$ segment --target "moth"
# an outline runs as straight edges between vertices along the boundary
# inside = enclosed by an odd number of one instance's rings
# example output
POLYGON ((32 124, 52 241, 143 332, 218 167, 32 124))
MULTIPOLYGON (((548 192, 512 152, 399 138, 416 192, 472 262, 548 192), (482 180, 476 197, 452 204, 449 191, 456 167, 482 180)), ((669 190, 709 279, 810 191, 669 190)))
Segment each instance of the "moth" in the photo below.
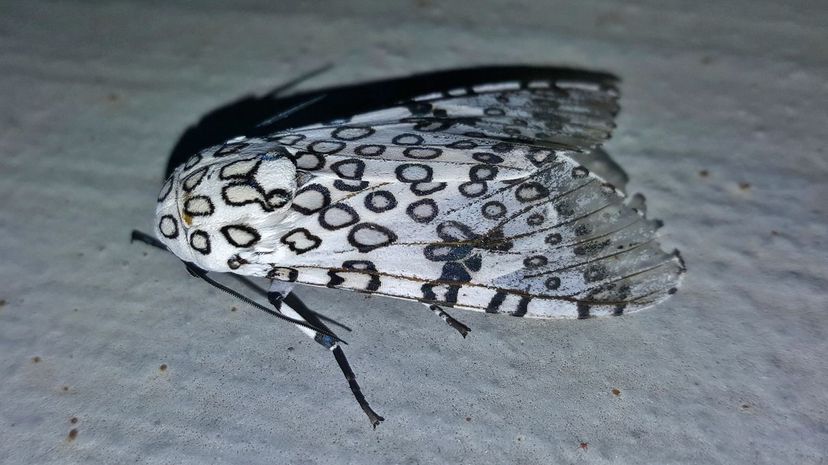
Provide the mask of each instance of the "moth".
POLYGON ((168 250, 184 261, 190 272, 255 306, 291 323, 335 355, 354 396, 375 428, 383 419, 367 403, 328 319, 308 309, 291 293, 297 285, 328 287, 421 302, 465 337, 470 329, 445 310, 455 308, 530 318, 586 318, 630 313, 658 303, 675 292, 685 267, 677 251, 663 252, 655 238, 660 222, 646 219, 640 196, 631 199, 584 164, 610 135, 618 108, 617 78, 608 74, 560 68, 530 67, 493 67, 448 71, 284 98, 268 97, 270 105, 258 106, 232 137, 192 150, 165 180, 157 199, 154 237, 135 231, 132 237, 168 250), (207 277, 208 271, 269 279, 268 308, 207 277))

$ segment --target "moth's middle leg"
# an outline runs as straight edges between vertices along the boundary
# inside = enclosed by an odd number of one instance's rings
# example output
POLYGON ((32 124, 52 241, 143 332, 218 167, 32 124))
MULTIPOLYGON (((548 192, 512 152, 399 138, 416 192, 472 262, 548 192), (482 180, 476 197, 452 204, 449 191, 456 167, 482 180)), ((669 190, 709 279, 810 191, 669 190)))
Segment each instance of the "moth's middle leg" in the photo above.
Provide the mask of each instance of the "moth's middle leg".
POLYGON ((469 327, 455 319, 439 306, 432 304, 428 304, 424 303, 432 312, 442 319, 447 324, 456 330, 465 338, 470 331, 471 331, 469 327))
MULTIPOLYGON (((385 419, 371 408, 364 396, 341 346, 332 337, 325 335, 306 327, 295 325, 298 329, 324 347, 332 352, 340 368, 348 383, 353 395, 368 418, 374 428, 385 419)), ((330 331, 328 327, 302 304, 294 294, 293 298, 300 305, 290 306, 285 301, 285 297, 292 292, 293 284, 274 280, 271 284, 268 294, 268 299, 281 313, 292 318, 306 322, 323 329, 330 331)))

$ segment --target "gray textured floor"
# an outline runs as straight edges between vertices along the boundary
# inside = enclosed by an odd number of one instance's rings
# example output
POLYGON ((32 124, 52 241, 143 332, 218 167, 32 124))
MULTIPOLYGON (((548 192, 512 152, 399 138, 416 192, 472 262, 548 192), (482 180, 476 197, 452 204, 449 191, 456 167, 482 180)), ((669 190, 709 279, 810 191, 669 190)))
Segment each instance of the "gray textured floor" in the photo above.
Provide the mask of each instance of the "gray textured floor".
POLYGON ((827 10, 819 0, 790 7, 771 0, 722 3, 639 1, 622 6, 608 1, 536 3, 481 1, 471 10, 426 0, 392 6, 362 0, 332 7, 312 2, 275 8, 251 0, 230 8, 222 2, 0 3, 0 368, 0 463, 299 463, 303 464, 592 463, 816 464, 828 453, 827 241, 828 159, 825 152, 828 95, 827 10), (663 306, 636 316, 603 320, 547 322, 461 313, 474 332, 465 341, 419 305, 326 290, 300 290, 310 305, 353 326, 348 353, 371 402, 388 420, 374 432, 353 401, 331 357, 291 327, 277 323, 190 278, 176 259, 127 242, 130 228, 150 229, 156 193, 168 152, 182 130, 207 111, 244 94, 261 91, 329 61, 336 68, 305 86, 321 86, 472 64, 499 63, 561 64, 609 70, 624 78, 619 127, 608 149, 632 177, 629 189, 648 195, 650 215, 665 219, 664 244, 682 249, 690 270, 680 292, 663 306))

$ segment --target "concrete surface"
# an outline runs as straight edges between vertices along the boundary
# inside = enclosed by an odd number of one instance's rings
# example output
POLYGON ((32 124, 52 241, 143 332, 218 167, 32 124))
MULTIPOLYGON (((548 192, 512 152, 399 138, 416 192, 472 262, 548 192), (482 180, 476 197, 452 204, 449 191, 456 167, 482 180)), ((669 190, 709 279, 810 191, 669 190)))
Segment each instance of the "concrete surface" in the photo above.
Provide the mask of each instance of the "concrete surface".
POLYGON ((0 2, 0 463, 303 464, 539 464, 568 463, 819 464, 828 452, 828 295, 828 192, 825 135, 828 124, 828 9, 823 2, 732 1, 532 2, 486 0, 467 7, 443 1, 299 3, 250 2, 0 2), (607 148, 632 178, 628 189, 647 195, 650 215, 665 220, 663 244, 681 249, 690 270, 679 293, 660 307, 636 316, 590 321, 534 321, 469 313, 456 315, 474 329, 465 341, 420 305, 327 290, 300 290, 310 305, 353 326, 347 351, 370 401, 387 420, 374 432, 351 397, 331 356, 291 327, 276 322, 193 279, 174 258, 128 241, 131 228, 150 230, 156 194, 168 152, 183 129, 211 109, 246 94, 263 90, 330 61, 335 68, 303 86, 307 88, 476 64, 517 63, 567 65, 612 71, 624 79, 618 130, 607 148))

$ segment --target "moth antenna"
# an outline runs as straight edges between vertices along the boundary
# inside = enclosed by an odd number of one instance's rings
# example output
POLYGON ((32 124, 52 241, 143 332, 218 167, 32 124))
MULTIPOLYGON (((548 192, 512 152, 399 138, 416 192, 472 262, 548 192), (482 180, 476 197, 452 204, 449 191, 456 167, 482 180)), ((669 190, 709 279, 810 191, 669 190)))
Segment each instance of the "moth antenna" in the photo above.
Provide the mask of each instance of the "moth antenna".
POLYGON ((293 307, 302 306, 307 312, 307 313, 316 317, 323 322, 324 322, 336 325, 349 332, 352 332, 352 329, 348 326, 341 323, 333 319, 315 311, 309 308, 293 293, 292 293, 284 298, 285 302, 293 307))
POLYGON ((276 98, 279 95, 303 82, 311 79, 333 68, 333 64, 327 63, 317 68, 300 75, 295 78, 283 83, 269 92, 268 96, 276 98))
MULTIPOLYGON (((329 330, 317 327, 308 323, 285 316, 258 303, 238 292, 208 277, 207 272, 190 263, 185 263, 187 270, 192 276, 200 278, 220 290, 244 302, 251 306, 271 315, 294 324, 299 325, 328 336, 339 342, 348 344, 329 330)), ((133 230, 131 234, 131 242, 136 240, 163 250, 169 251, 170 250, 155 238, 141 231, 133 230)))
POLYGON ((325 94, 320 95, 295 105, 285 110, 280 112, 256 125, 256 129, 260 129, 278 121, 286 118, 293 114, 318 102, 325 98, 325 94))
POLYGON ((154 237, 146 233, 134 229, 131 233, 131 238, 130 242, 140 241, 146 244, 169 252, 169 249, 160 241, 154 237))

